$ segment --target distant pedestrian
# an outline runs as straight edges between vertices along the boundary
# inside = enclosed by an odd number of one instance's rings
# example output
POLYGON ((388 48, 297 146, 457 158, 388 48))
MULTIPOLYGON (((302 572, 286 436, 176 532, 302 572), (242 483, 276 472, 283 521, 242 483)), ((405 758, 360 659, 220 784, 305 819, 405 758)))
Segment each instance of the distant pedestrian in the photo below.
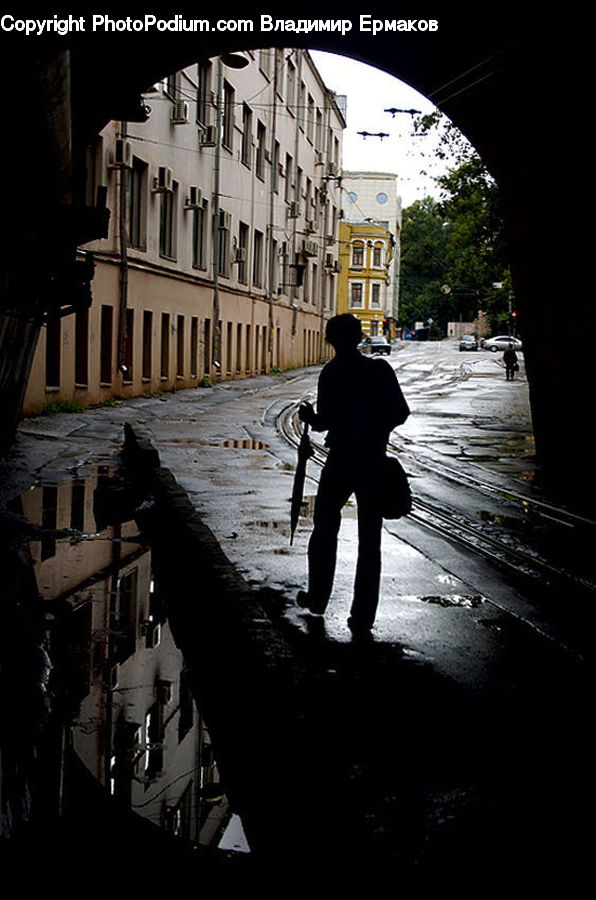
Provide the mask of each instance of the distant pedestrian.
POLYGON ((348 624, 354 633, 368 631, 374 623, 379 597, 381 562, 381 545, 383 485, 382 476, 388 438, 391 430, 406 421, 409 411, 394 371, 388 361, 364 356, 357 349, 362 337, 361 322, 349 313, 331 317, 327 324, 326 339, 334 348, 336 356, 324 366, 318 381, 317 413, 309 402, 300 407, 300 418, 317 431, 327 431, 325 443, 329 450, 327 460, 322 471, 314 511, 314 526, 308 549, 308 590, 299 592, 298 604, 314 613, 323 614, 331 594, 335 573, 337 544, 342 509, 352 493, 356 495, 358 514, 358 554, 353 597, 348 624))
POLYGON ((517 355, 514 348, 513 342, 510 342, 508 348, 504 351, 503 358, 506 374, 506 380, 513 380, 515 371, 519 370, 517 355))

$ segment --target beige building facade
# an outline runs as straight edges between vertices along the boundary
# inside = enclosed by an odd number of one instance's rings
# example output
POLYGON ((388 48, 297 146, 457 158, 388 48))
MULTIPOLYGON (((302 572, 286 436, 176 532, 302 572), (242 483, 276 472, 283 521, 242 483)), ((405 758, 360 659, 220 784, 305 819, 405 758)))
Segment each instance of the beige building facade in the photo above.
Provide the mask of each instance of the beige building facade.
POLYGON ((91 404, 313 364, 329 355, 322 338, 326 320, 336 311, 342 133, 345 126, 342 100, 325 86, 307 50, 264 50, 244 53, 245 68, 228 67, 223 59, 207 59, 165 78, 143 96, 149 115, 145 123, 110 122, 88 154, 88 201, 104 196, 111 213, 108 238, 85 245, 80 250, 94 253, 93 305, 72 315, 55 316, 44 323, 25 400, 24 413, 36 413, 53 403, 91 404))
POLYGON ((342 185, 345 195, 345 218, 347 222, 354 223, 368 222, 386 229, 394 236, 393 256, 388 272, 389 279, 387 289, 387 315, 391 318, 394 329, 399 317, 400 238, 402 217, 401 200, 397 190, 397 175, 393 173, 343 171, 342 185))
POLYGON ((343 221, 340 225, 340 272, 338 290, 338 312, 354 314, 361 321, 364 337, 384 335, 388 338, 393 337, 390 319, 392 305, 389 274, 393 259, 394 237, 388 229, 381 225, 343 221))

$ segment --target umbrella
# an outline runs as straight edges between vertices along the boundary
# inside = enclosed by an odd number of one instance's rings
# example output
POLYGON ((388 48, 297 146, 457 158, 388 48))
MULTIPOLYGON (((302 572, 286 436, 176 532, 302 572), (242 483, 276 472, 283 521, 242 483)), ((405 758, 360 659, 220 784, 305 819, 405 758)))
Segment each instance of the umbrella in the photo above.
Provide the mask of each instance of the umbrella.
POLYGON ((291 529, 290 544, 292 544, 295 530, 297 524, 302 503, 307 460, 313 456, 314 452, 308 437, 308 432, 309 428, 308 423, 304 423, 301 439, 298 448, 298 460, 294 480, 291 502, 291 529))

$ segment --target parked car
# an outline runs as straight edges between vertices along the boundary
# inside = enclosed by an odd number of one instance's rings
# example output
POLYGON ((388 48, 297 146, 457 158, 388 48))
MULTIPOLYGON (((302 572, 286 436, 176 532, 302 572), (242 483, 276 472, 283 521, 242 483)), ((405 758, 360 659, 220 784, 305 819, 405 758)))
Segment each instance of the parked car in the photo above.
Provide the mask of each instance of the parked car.
POLYGON ((382 354, 391 355, 391 344, 382 336, 371 336, 365 338, 358 346, 362 353, 367 354, 382 354))
POLYGON ((462 351, 468 351, 466 350, 474 351, 478 350, 478 343, 477 339, 473 336, 469 335, 465 335, 460 338, 459 343, 459 350, 462 351))
POLYGON ((513 347, 516 351, 521 351, 523 347, 522 341, 514 337, 506 335, 499 335, 485 340, 482 347, 492 352, 503 351, 508 348, 509 344, 512 343, 513 347))

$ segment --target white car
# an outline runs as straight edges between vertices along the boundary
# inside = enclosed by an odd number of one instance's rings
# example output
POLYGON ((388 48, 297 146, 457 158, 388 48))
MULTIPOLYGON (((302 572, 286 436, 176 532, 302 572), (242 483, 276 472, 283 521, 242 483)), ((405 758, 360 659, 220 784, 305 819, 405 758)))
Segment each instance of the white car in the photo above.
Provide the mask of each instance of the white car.
POLYGON ((511 343, 513 345, 513 349, 520 352, 523 348, 522 341, 515 337, 506 335, 499 335, 485 340, 482 345, 484 349, 490 350, 492 352, 503 351, 507 349, 511 343))

